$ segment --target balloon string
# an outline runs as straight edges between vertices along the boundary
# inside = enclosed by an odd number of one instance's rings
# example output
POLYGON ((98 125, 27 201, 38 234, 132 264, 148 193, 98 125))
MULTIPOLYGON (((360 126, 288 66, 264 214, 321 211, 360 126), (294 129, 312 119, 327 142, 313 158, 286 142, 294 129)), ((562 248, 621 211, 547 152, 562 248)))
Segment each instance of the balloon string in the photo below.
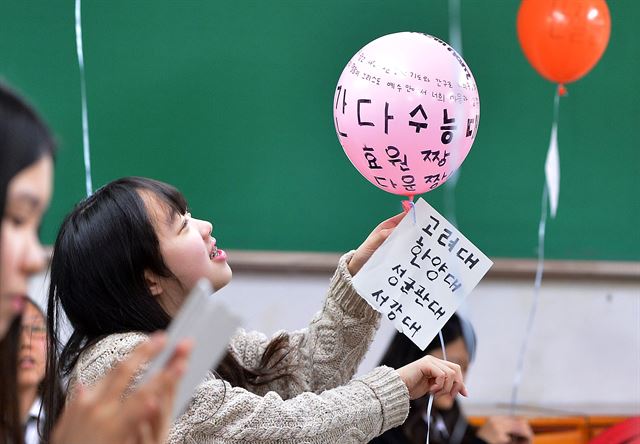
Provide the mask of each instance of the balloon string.
MULTIPOLYGON (((410 212, 412 215, 414 224, 417 224, 417 221, 415 207, 415 203, 411 200, 405 200, 407 201, 402 201, 403 210, 406 212, 410 212)), ((411 198, 412 200, 412 195, 411 198)))
MULTIPOLYGON (((514 415, 519 391, 522 381, 526 353, 534 322, 539 302, 541 284, 544 268, 544 249, 547 217, 550 205, 553 217, 553 212, 557 203, 552 205, 550 201, 550 192, 549 177, 547 172, 542 194, 541 213, 538 231, 538 258, 534 286, 534 294, 530 310, 524 337, 519 353, 516 370, 513 383, 510 410, 512 415, 514 415)), ((559 118, 559 103, 562 92, 563 85, 559 85, 554 97, 553 112, 553 122, 552 129, 553 137, 556 137, 556 130, 559 118)))
POLYGON ((461 22, 461 0, 449 0, 448 4, 449 8, 449 38, 451 47, 461 56, 463 56, 461 22))
MULTIPOLYGON (((559 108, 560 96, 563 96, 562 92, 559 87, 554 97, 553 110, 553 124, 556 126, 559 120, 559 108)), ((565 93, 566 95, 566 91, 565 89, 565 93)))
POLYGON ((546 225, 548 202, 548 191, 546 182, 543 189, 541 209, 541 214, 538 231, 538 259, 535 278, 534 289, 534 294, 531 307, 529 313, 525 334, 519 353, 516 370, 513 382, 510 409, 511 415, 515 415, 515 411, 519 390, 522 380, 525 357, 535 318, 539 301, 540 290, 544 267, 544 248, 546 225))
POLYGON ((85 176, 86 193, 89 197, 92 193, 92 180, 91 173, 90 152, 89 137, 87 101, 85 79, 85 73, 83 52, 82 37, 81 12, 81 0, 76 0, 75 5, 75 23, 76 39, 77 55, 80 74, 82 117, 83 151, 84 156, 85 176))
MULTIPOLYGON (((461 21, 461 9, 460 0, 449 0, 448 4, 449 8, 449 42, 452 48, 462 57, 463 55, 461 21)), ((447 219, 456 227, 458 226, 456 215, 456 205, 455 192, 460 174, 459 169, 452 172, 451 175, 444 185, 445 201, 445 214, 447 219)), ((453 149, 452 156, 450 162, 454 167, 458 165, 459 157, 459 153, 457 149, 453 149)), ((455 105, 455 115, 459 116, 463 114, 460 103, 455 105)))
POLYGON ((440 330, 438 334, 439 334, 440 343, 443 356, 443 360, 447 361, 447 358, 445 345, 442 333, 442 330, 440 330))
MULTIPOLYGON (((425 444, 429 444, 429 440, 431 424, 431 414, 433 403, 434 395, 430 393, 429 400, 427 406, 426 413, 427 414, 423 413, 423 418, 425 421, 427 428, 426 439, 425 444)), ((443 357, 446 362, 447 359, 445 346, 442 331, 438 331, 443 357)))
POLYGON ((434 396, 433 394, 430 394, 427 406, 425 422, 426 422, 427 428, 426 439, 425 444, 429 444, 430 431, 431 425, 431 413, 433 404, 434 396))

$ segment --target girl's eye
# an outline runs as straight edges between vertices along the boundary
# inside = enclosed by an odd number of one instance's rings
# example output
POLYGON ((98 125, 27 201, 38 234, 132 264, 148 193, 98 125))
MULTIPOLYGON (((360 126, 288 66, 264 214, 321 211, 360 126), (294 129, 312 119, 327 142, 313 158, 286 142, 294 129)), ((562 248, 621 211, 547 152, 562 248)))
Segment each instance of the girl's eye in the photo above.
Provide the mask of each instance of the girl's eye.
POLYGON ((181 228, 181 231, 188 228, 189 224, 189 222, 191 219, 191 213, 189 213, 187 212, 184 217, 181 228))
POLYGON ((13 225, 18 227, 23 225, 26 223, 26 219, 19 216, 12 215, 8 215, 7 217, 8 219, 13 225))

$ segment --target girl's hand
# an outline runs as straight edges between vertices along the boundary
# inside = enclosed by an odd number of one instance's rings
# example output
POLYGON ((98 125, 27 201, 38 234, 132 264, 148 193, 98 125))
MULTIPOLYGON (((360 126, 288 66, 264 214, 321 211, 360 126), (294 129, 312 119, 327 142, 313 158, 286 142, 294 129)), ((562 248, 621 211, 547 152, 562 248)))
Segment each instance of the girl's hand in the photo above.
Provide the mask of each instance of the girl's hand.
POLYGON ((388 237, 403 218, 406 213, 404 212, 384 221, 378 225, 356 251, 347 266, 351 276, 356 276, 355 275, 377 249, 388 237))
POLYGON ((78 384, 74 398, 66 406, 54 428, 51 443, 56 444, 85 444, 89 442, 97 444, 130 443, 158 444, 165 442, 171 417, 172 406, 178 384, 185 370, 188 356, 191 350, 191 344, 186 341, 180 343, 165 368, 146 383, 124 396, 139 368, 159 353, 165 345, 165 335, 154 335, 151 340, 147 341, 136 348, 129 357, 121 362, 94 386, 88 389, 78 384))
POLYGON ((423 397, 425 394, 430 393, 437 397, 446 394, 455 397, 459 393, 467 397, 467 391, 464 384, 460 366, 454 363, 446 361, 428 355, 397 370, 400 377, 408 388, 409 394, 411 400, 423 397))

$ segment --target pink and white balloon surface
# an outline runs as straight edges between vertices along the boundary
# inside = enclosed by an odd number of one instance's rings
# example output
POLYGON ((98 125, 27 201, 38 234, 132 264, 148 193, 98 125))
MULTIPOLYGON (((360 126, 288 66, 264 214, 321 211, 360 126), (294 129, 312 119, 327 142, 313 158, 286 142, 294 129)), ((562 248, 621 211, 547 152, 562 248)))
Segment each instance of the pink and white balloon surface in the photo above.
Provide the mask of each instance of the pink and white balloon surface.
POLYGON ((383 36, 368 44, 355 54, 344 69, 338 81, 333 104, 334 121, 339 140, 351 162, 366 179, 384 191, 399 195, 412 196, 429 191, 444 183, 462 163, 470 150, 478 129, 480 110, 478 93, 474 77, 465 62, 446 42, 426 34, 403 32, 383 36))

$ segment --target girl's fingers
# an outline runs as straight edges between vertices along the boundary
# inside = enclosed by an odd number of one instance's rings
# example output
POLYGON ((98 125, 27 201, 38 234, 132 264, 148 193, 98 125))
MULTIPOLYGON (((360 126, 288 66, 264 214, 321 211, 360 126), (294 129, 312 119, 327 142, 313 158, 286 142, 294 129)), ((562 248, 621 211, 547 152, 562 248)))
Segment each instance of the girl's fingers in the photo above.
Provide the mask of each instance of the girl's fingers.
POLYGON ((453 386, 455 382, 455 380, 452 373, 447 374, 447 375, 445 383, 442 389, 443 392, 449 394, 452 390, 453 386))
POLYGON ((440 391, 444 385, 445 376, 443 375, 439 375, 441 376, 436 377, 433 384, 428 388, 428 391, 433 394, 434 394, 440 391))
POLYGON ((468 394, 468 391, 465 384, 464 383, 460 383, 460 388, 459 386, 458 391, 462 396, 466 397, 470 396, 468 394))
POLYGON ((405 213, 401 213, 391 218, 386 220, 380 224, 377 227, 372 234, 373 235, 370 244, 373 249, 377 249, 389 236, 397 226, 404 217, 405 213))
POLYGON ((155 444, 155 440, 151 425, 147 422, 142 422, 138 427, 138 444, 155 444))
POLYGON ((186 370, 189 357, 193 347, 193 341, 190 339, 184 339, 177 345, 173 355, 163 370, 159 373, 159 389, 158 394, 161 398, 161 404, 170 410, 172 406, 178 386, 186 370))
POLYGON ((177 345, 173 355, 163 370, 156 375, 150 382, 149 389, 154 393, 158 408, 145 423, 149 433, 144 437, 148 442, 161 442, 166 435, 170 425, 177 388, 186 369, 187 360, 193 347, 193 341, 189 340, 183 340, 177 345))
POLYGON ((124 402, 123 409, 128 410, 129 424, 134 424, 141 420, 147 422, 153 415, 160 416, 155 423, 160 424, 169 421, 177 388, 186 367, 186 362, 192 347, 192 341, 183 340, 176 348, 167 365, 144 384, 136 389, 124 402))
POLYGON ((463 381, 463 377, 461 367, 457 364, 447 361, 442 361, 443 364, 450 368, 454 372, 452 376, 454 381, 454 385, 458 388, 456 394, 459 393, 466 397, 468 394, 466 388, 463 381))
POLYGON ((443 365, 442 362, 436 362, 436 366, 437 364, 443 373, 442 383, 436 388, 434 387, 435 394, 438 396, 450 392, 452 388, 455 381, 453 377, 454 371, 447 366, 443 365))
POLYGON ((386 239, 402 219, 405 216, 403 212, 380 223, 369 235, 365 240, 357 249, 348 265, 348 269, 351 275, 354 277, 364 264, 386 239))
POLYGON ((158 375, 156 375, 148 382, 141 387, 137 389, 122 401, 122 405, 119 411, 119 415, 123 423, 123 427, 132 430, 133 433, 141 423, 149 421, 155 414, 156 416, 161 408, 157 393, 160 382, 158 375))
POLYGON ((432 378, 434 382, 428 389, 429 392, 434 393, 441 390, 446 382, 446 374, 444 370, 433 357, 429 356, 423 359, 425 364, 425 368, 423 370, 423 375, 427 381, 432 378))
POLYGON ((449 394, 449 395, 454 398, 459 394, 463 394, 463 396, 467 396, 462 393, 462 388, 463 390, 464 386, 462 383, 456 381, 453 385, 452 389, 449 394))
POLYGON ((166 365, 165 368, 169 370, 172 375, 177 379, 181 377, 186 367, 187 362, 193 348, 194 344, 192 339, 183 339, 176 347, 173 354, 166 365))
POLYGON ((162 391, 159 395, 159 401, 160 409, 158 413, 154 418, 152 423, 154 435, 159 439, 165 437, 170 426, 172 417, 173 409, 178 383, 184 370, 184 366, 180 364, 176 364, 179 374, 177 377, 172 371, 167 371, 162 378, 164 382, 162 386, 162 391))
POLYGON ((461 392, 465 397, 467 394, 466 387, 464 386, 462 374, 460 366, 454 363, 438 359, 431 356, 429 358, 433 369, 439 369, 442 373, 442 375, 436 378, 435 383, 430 387, 429 391, 436 396, 449 395, 454 396, 461 392))
POLYGON ((405 212, 402 212, 382 222, 379 226, 380 229, 387 229, 396 227, 399 224, 406 214, 405 212))
POLYGON ((429 366, 431 373, 436 377, 435 384, 428 390, 432 393, 435 393, 443 389, 447 381, 449 369, 447 366, 443 365, 439 358, 435 358, 432 356, 428 356, 424 359, 428 359, 429 366))

